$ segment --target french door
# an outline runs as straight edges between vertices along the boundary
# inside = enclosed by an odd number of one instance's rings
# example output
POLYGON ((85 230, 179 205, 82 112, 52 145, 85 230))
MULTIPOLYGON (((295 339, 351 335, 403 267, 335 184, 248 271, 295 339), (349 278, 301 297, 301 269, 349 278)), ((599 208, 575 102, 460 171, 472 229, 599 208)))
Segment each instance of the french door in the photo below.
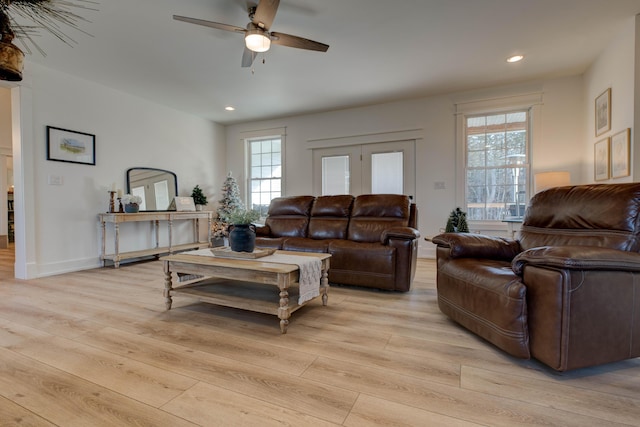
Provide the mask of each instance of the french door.
POLYGON ((415 140, 402 141, 313 149, 313 180, 314 194, 326 195, 345 194, 357 195, 362 194, 406 194, 413 197, 415 193, 415 140))

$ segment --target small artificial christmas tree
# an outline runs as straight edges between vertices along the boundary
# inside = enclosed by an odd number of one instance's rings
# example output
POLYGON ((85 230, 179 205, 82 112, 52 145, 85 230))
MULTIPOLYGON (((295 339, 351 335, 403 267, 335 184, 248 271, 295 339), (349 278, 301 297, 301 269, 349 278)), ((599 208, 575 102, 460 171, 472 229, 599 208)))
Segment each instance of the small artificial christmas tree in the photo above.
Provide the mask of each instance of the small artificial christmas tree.
POLYGON ((245 209, 245 207, 240 197, 239 187, 234 177, 233 178, 230 171, 222 186, 222 198, 219 202, 219 206, 217 210, 217 215, 220 220, 224 221, 235 211, 245 209))
POLYGON ((461 232, 468 233, 469 230, 466 218, 466 212, 460 211, 462 210, 458 207, 451 212, 446 225, 445 232, 461 232))

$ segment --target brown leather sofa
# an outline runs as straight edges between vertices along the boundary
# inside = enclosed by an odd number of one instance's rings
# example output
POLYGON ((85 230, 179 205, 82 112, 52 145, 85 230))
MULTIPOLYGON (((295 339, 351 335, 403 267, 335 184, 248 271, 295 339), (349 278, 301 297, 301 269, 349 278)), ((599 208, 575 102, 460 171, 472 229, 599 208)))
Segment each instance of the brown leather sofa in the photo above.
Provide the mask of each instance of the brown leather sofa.
POLYGON ((329 283, 351 285, 397 291, 408 291, 415 274, 419 233, 416 228, 417 211, 408 196, 400 195, 338 195, 334 196, 297 196, 276 198, 271 202, 265 224, 256 228, 256 247, 308 252, 323 252, 331 254, 329 276, 329 283))
POLYGON ((532 357, 558 371, 562 371, 612 362, 640 356, 640 196, 640 183, 572 186, 551 189, 535 195, 528 206, 518 240, 499 238, 473 234, 444 233, 432 239, 437 245, 437 284, 439 309, 453 320, 512 355, 521 358, 532 357))

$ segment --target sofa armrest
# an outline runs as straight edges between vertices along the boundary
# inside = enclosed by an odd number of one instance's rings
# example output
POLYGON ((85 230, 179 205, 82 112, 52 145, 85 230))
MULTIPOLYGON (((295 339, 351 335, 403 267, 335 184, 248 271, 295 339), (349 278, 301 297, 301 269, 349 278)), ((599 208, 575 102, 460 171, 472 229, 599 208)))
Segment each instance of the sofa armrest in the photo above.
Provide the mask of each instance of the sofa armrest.
POLYGON ((268 237, 271 235, 271 231, 269 226, 267 225, 255 225, 255 228, 256 236, 261 237, 268 237))
POLYGON ((412 240, 417 239, 421 236, 417 229, 409 227, 394 227, 384 230, 381 235, 381 243, 387 245, 390 239, 395 239, 412 240))
POLYGON ((578 270, 599 270, 640 272, 640 254, 615 249, 591 246, 577 246, 547 246, 534 248, 524 251, 512 260, 512 269, 517 275, 522 275, 525 266, 530 265, 559 269, 578 270))
POLYGON ((480 258, 511 261, 521 250, 520 243, 516 240, 471 233, 443 233, 432 238, 432 242, 442 248, 449 248, 449 258, 480 258))

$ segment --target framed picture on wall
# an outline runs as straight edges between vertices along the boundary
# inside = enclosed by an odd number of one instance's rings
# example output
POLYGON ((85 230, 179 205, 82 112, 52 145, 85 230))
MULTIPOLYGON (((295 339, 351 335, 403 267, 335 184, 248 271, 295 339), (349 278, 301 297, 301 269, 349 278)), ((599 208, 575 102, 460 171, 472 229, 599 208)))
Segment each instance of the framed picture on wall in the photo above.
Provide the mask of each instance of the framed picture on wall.
POLYGON ((47 160, 94 165, 96 164, 95 147, 95 135, 51 126, 47 126, 47 160))
POLYGON ((611 136, 611 177, 616 178, 628 176, 630 175, 630 129, 628 128, 611 136))
POLYGON ((606 90, 595 99, 595 131, 596 137, 610 130, 611 128, 611 88, 609 88, 606 90))
POLYGON ((605 138, 595 143, 594 148, 594 178, 596 181, 600 181, 609 179, 610 174, 609 167, 610 163, 609 152, 609 146, 610 138, 605 138))

